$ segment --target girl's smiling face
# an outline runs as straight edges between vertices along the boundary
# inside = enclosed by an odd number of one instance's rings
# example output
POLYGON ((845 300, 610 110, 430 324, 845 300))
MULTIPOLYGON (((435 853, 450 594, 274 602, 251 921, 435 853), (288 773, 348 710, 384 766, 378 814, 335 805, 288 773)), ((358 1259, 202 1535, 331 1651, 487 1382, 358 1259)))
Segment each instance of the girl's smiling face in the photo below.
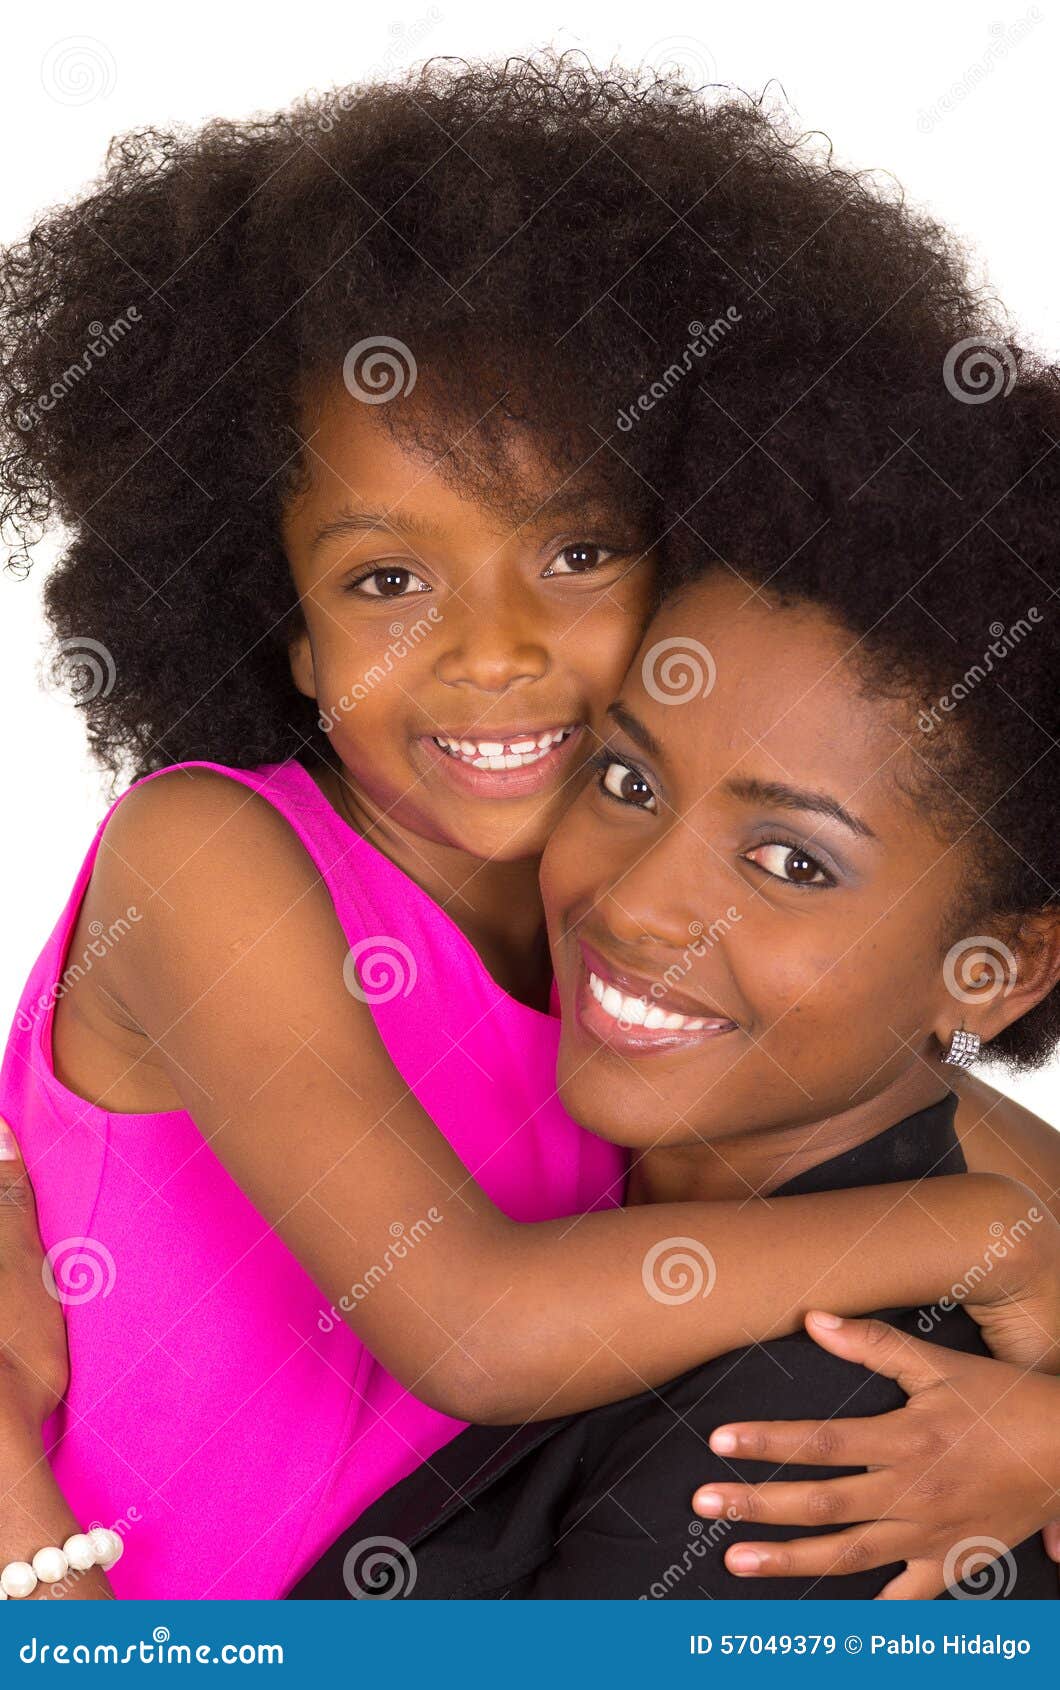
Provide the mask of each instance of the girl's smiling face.
POLYGON ((666 605, 652 623, 607 722, 596 773, 550 842, 542 864, 542 884, 564 1017, 558 1081, 568 1111, 605 1137, 631 1146, 680 1145, 826 1121, 871 1099, 923 1062, 941 1079, 939 1047, 964 1020, 987 1039, 1028 1007, 1022 986, 1005 996, 985 991, 982 1008, 950 993, 943 965, 948 949, 963 937, 946 924, 965 876, 975 874, 974 846, 946 843, 899 784, 915 771, 911 715, 899 702, 871 697, 849 657, 855 640, 817 607, 775 608, 725 572, 716 572, 666 605))
POLYGON ((531 514, 518 526, 452 488, 424 456, 399 446, 368 407, 341 390, 325 395, 311 421, 309 489, 286 512, 284 538, 306 626, 290 651, 295 684, 315 702, 365 813, 419 837, 485 858, 536 857, 584 777, 585 762, 595 746, 587 725, 615 692, 639 639, 648 610, 652 570, 640 521, 554 477, 513 437, 513 453, 534 497, 526 502, 531 514))

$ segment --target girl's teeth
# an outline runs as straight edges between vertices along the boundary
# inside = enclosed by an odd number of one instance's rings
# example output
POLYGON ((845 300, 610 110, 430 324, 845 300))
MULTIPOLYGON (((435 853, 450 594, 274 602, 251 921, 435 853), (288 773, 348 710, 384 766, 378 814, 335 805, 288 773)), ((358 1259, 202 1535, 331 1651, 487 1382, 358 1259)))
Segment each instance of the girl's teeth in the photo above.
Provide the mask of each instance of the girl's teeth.
POLYGON ((548 751, 568 737, 573 727, 549 732, 535 739, 527 737, 510 743, 506 747, 503 742, 476 742, 452 740, 438 736, 434 738, 435 744, 448 755, 466 762, 479 769, 495 771, 523 767, 539 761, 548 751))
POLYGON ((674 1012, 665 1012, 657 1005, 648 1006, 645 999, 625 995, 614 986, 606 985, 600 977, 589 970, 588 979, 590 993, 608 1015, 615 1019, 631 1025, 642 1025, 648 1029, 701 1030, 707 1025, 707 1019, 684 1016, 674 1012))

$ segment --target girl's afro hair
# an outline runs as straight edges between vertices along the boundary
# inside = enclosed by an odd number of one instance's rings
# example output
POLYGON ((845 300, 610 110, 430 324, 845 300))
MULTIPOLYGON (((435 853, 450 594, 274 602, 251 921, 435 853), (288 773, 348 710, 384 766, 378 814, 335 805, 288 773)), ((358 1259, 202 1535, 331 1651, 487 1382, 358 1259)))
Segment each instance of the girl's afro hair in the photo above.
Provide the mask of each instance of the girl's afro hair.
POLYGON ((417 402, 374 406, 386 428, 437 457, 440 471, 506 510, 519 499, 506 448, 517 422, 561 475, 598 484, 666 531, 685 524, 665 494, 674 448, 724 416, 747 454, 769 453, 768 429, 782 415, 812 453, 818 421, 801 402, 838 365, 856 392, 938 362, 973 310, 961 256, 944 232, 876 183, 837 168, 747 96, 698 93, 676 78, 590 66, 571 53, 494 64, 436 60, 398 80, 336 90, 269 117, 211 122, 196 131, 146 129, 114 140, 101 182, 77 202, 48 212, 23 241, 0 252, 0 511, 21 566, 45 522, 60 517, 68 542, 46 585, 46 610, 98 759, 116 778, 196 757, 240 766, 328 754, 313 708, 291 682, 286 651, 300 615, 280 537, 280 514, 307 474, 302 401, 316 378, 380 379, 379 342, 398 370, 419 365, 417 402))

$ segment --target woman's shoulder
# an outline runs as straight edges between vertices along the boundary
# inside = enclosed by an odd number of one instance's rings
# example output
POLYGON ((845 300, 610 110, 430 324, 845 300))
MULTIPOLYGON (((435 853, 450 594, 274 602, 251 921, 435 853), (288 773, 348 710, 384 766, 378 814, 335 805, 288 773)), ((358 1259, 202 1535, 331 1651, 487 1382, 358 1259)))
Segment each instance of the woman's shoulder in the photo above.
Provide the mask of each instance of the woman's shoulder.
POLYGON ((969 1171, 999 1173, 1021 1182, 1039 1195, 1042 1202, 1060 1221, 1060 1131, 1013 1099, 997 1091, 975 1074, 960 1074, 954 1084, 959 1100, 955 1123, 969 1171))

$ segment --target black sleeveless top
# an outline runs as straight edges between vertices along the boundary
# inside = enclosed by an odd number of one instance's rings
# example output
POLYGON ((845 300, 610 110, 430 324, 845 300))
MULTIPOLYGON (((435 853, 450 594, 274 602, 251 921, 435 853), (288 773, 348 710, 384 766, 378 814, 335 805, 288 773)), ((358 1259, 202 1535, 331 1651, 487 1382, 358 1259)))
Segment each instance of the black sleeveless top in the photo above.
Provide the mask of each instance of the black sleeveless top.
MULTIPOLYGON (((771 1465, 716 1456, 706 1442, 719 1424, 750 1419, 813 1419, 874 1415, 900 1407, 905 1399, 897 1383, 827 1353, 802 1332, 717 1357, 657 1389, 589 1411, 520 1427, 470 1427, 367 1509, 288 1594, 295 1599, 391 1598, 414 1599, 705 1599, 872 1598, 902 1569, 900 1563, 840 1577, 741 1579, 725 1569, 723 1553, 734 1542, 811 1536, 835 1527, 799 1528, 699 1519, 690 1512, 693 1490, 714 1480, 757 1484, 778 1476, 791 1480, 836 1477, 863 1469, 771 1465)), ((780 1186, 777 1197, 967 1172, 953 1125, 957 1098, 948 1097, 780 1186)), ((1036 1535, 977 1573, 956 1591, 1020 1599, 1057 1599, 1060 1573, 1036 1535)), ((958 1307, 944 1313, 889 1309, 878 1315, 903 1331, 956 1350, 987 1355, 976 1324, 958 1307)))

